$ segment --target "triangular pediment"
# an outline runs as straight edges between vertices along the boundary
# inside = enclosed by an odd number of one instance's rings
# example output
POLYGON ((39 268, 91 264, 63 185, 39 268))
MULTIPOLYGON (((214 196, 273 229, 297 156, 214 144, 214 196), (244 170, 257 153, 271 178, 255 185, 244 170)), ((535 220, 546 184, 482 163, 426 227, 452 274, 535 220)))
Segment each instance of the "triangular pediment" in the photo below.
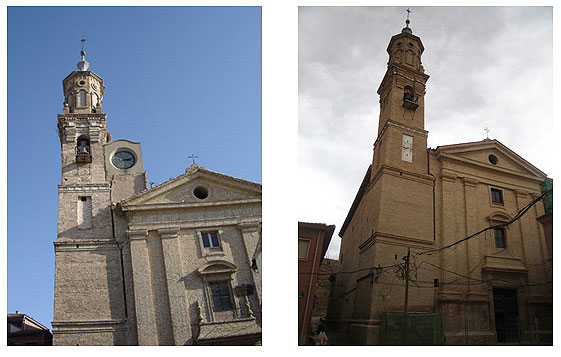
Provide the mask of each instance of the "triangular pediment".
POLYGON ((476 142, 439 146, 436 150, 438 155, 444 159, 455 159, 470 164, 517 175, 532 177, 539 180, 545 179, 547 175, 534 166, 510 149, 498 141, 486 139, 482 141, 476 142))
POLYGON ((191 204, 206 204, 232 202, 238 202, 246 200, 253 200, 261 198, 261 185, 256 183, 240 179, 230 176, 214 172, 198 166, 193 166, 187 170, 185 174, 169 180, 140 193, 121 201, 120 205, 124 207, 140 205, 191 204))

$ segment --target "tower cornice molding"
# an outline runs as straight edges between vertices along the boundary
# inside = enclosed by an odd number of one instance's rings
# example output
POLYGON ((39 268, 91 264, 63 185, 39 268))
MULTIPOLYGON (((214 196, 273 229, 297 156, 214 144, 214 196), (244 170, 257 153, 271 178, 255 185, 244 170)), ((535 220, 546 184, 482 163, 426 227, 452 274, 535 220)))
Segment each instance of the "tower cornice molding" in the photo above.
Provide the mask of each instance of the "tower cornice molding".
POLYGON ((101 183, 97 184, 58 184, 58 192, 85 192, 98 191, 96 192, 103 191, 110 191, 110 185, 107 183, 101 183))
POLYGON ((428 137, 428 131, 416 128, 411 127, 395 122, 391 120, 387 120, 384 126, 373 145, 374 150, 375 149, 388 127, 391 126, 397 127, 405 130, 411 132, 415 133, 424 137, 428 137))
POLYGON ((87 71, 74 71, 69 74, 63 79, 63 83, 65 83, 71 78, 85 78, 88 76, 92 76, 99 80, 99 81, 103 82, 103 79, 98 75, 94 72, 89 70, 87 71))
POLYGON ((420 72, 402 65, 390 64, 387 69, 383 79, 378 88, 377 93, 381 96, 386 92, 392 87, 392 83, 395 78, 399 79, 400 78, 416 83, 421 83, 424 89, 427 81, 430 77, 430 75, 420 72))
POLYGON ((106 118, 107 114, 105 113, 60 113, 56 115, 60 122, 60 120, 70 121, 71 120, 82 120, 80 121, 89 120, 99 120, 106 121, 106 118))

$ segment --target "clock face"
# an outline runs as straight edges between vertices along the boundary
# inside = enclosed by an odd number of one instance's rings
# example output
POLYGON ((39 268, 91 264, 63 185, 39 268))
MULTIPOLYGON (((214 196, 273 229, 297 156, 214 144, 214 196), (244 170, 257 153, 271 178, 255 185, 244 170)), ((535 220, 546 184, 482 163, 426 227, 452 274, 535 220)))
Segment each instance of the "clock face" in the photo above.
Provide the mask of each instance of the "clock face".
POLYGON ((403 135, 402 144, 402 159, 403 161, 412 162, 412 157, 413 141, 413 137, 407 135, 403 135))
POLYGON ((127 169, 132 167, 135 163, 135 158, 133 154, 128 151, 119 151, 113 155, 112 160, 111 160, 113 164, 116 168, 123 169, 127 169))

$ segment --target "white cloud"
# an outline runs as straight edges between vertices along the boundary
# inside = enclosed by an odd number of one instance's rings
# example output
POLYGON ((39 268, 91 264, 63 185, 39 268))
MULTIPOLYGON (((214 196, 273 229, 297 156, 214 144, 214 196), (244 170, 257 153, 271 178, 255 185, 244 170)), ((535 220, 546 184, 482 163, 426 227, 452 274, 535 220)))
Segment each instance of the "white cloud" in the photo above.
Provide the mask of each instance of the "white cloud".
MULTIPOLYGON (((551 176, 554 170, 554 157, 543 147, 554 140, 552 113, 552 9, 545 7, 411 7, 411 29, 424 43, 423 65, 430 76, 427 86, 425 117, 425 129, 429 130, 428 146, 434 147, 441 145, 482 140, 486 137, 484 127, 491 129, 490 137, 498 140, 551 176)), ((377 89, 385 72, 388 59, 386 49, 392 35, 398 34, 404 26, 405 13, 402 8, 384 7, 311 7, 299 9, 299 220, 338 225, 334 235, 338 233, 372 158, 372 146, 377 136, 379 108, 377 89)), ((329 250, 330 257, 337 258, 340 241, 335 236, 329 250)))

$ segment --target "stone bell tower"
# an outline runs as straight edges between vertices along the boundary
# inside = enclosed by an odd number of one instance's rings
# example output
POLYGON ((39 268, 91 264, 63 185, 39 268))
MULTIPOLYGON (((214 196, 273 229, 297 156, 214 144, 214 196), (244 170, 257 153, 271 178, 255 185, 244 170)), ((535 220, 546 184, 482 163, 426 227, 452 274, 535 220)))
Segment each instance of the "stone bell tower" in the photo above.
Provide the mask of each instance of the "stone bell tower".
POLYGON ((55 275, 53 341, 54 345, 107 345, 124 344, 126 340, 125 313, 120 249, 115 242, 111 209, 111 186, 105 171, 104 146, 110 139, 106 124, 106 114, 102 112, 102 100, 105 89, 102 78, 90 70, 82 44, 81 59, 77 65, 78 70, 71 73, 63 80, 64 106, 62 114, 58 114, 58 126, 61 149, 62 178, 58 190, 58 233, 55 243, 55 275))

